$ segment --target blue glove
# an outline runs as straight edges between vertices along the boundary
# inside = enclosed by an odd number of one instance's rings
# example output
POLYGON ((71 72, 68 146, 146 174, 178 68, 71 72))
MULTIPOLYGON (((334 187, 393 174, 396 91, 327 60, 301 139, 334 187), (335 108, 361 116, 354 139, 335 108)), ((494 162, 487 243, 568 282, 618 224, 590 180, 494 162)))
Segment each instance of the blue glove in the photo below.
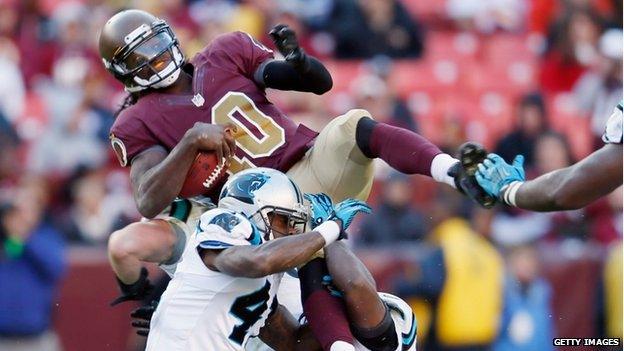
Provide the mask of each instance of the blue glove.
POLYGON ((338 219, 342 221, 342 230, 345 231, 350 225, 355 216, 359 213, 371 213, 372 211, 370 206, 364 202, 359 200, 351 199, 347 199, 339 203, 334 206, 334 216, 329 219, 338 219))
POLYGON ((311 204, 311 228, 313 229, 333 216, 334 212, 333 204, 331 198, 327 195, 323 193, 314 194, 310 194, 306 193, 303 197, 308 200, 311 204))
POLYGON ((475 177, 480 186, 489 194, 498 198, 500 198, 501 189, 507 185, 515 181, 525 181, 525 172, 523 168, 524 158, 522 155, 517 155, 514 159, 511 165, 507 164, 499 155, 493 153, 488 155, 487 159, 483 163, 479 164, 475 177))

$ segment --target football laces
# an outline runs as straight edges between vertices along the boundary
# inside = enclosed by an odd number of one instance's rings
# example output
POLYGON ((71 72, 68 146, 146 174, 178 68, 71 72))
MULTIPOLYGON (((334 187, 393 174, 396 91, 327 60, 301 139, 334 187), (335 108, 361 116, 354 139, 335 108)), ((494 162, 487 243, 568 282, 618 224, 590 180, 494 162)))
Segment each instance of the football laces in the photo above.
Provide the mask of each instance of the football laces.
POLYGON ((208 178, 201 184, 206 188, 211 188, 214 184, 219 178, 224 168, 225 163, 224 162, 220 162, 215 168, 208 178))

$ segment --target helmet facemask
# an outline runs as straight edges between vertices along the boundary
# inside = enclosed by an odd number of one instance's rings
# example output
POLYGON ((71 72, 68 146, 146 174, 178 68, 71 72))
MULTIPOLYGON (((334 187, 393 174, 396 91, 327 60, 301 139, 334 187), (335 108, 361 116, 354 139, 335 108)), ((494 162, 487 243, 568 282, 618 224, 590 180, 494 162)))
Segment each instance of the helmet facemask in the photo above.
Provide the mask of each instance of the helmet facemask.
POLYGON ((274 239, 276 235, 281 236, 304 232, 308 219, 308 208, 303 203, 303 196, 297 185, 284 174, 277 170, 260 167, 242 171, 232 176, 224 185, 220 194, 219 207, 242 213, 252 222, 257 229, 264 233, 264 240, 274 239))
POLYGON ((174 83, 180 75, 182 66, 184 62, 184 56, 180 49, 178 41, 168 24, 162 20, 158 20, 151 25, 143 24, 127 35, 124 39, 125 45, 115 52, 111 61, 104 60, 105 67, 114 74, 116 78, 123 82, 127 91, 132 92, 140 91, 149 88, 164 88, 174 83))
POLYGON ((276 238, 275 234, 279 234, 279 237, 294 234, 300 234, 305 232, 308 219, 307 213, 302 209, 295 210, 272 206, 265 206, 260 209, 250 217, 250 218, 263 233, 264 231, 264 240, 271 240, 276 238), (280 220, 278 216, 280 216, 287 225, 287 232, 282 232, 276 228, 276 221, 280 220))

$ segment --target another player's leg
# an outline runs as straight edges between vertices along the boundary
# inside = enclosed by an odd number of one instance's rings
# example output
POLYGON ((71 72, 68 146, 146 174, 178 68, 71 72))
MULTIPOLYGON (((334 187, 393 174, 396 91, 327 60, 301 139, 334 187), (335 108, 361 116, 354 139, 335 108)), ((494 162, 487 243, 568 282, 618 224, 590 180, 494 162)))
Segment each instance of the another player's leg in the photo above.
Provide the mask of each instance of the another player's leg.
POLYGON ((182 254, 187 240, 202 213, 214 206, 209 199, 197 200, 180 199, 175 201, 166 209, 154 219, 133 223, 113 233, 109 239, 108 251, 110 262, 123 295, 114 302, 118 303, 129 300, 141 299, 146 290, 150 285, 147 279, 147 270, 143 267, 143 263, 158 263, 161 269, 172 276, 178 261, 182 254))
POLYGON ((182 251, 178 247, 184 244, 184 240, 179 239, 184 236, 178 234, 171 223, 160 219, 156 219, 143 222, 132 223, 124 228, 113 233, 109 239, 108 248, 109 260, 112 268, 116 275, 122 294, 114 303, 130 300, 140 300, 147 294, 150 286, 147 276, 147 271, 143 266, 143 262, 164 263, 170 261, 177 251, 182 251))
POLYGON ((393 351, 398 348, 399 342, 394 323, 388 308, 378 295, 375 282, 371 274, 361 261, 348 249, 344 243, 335 243, 325 248, 325 255, 328 269, 332 279, 332 283, 343 293, 343 297, 353 334, 360 343, 369 349, 383 351, 393 351))
POLYGON ((326 285, 325 278, 329 276, 324 258, 316 258, 299 269, 299 275, 301 290, 301 302, 305 316, 313 333, 325 351, 354 351, 354 338, 350 330, 349 323, 342 299, 334 294, 329 292, 326 285))

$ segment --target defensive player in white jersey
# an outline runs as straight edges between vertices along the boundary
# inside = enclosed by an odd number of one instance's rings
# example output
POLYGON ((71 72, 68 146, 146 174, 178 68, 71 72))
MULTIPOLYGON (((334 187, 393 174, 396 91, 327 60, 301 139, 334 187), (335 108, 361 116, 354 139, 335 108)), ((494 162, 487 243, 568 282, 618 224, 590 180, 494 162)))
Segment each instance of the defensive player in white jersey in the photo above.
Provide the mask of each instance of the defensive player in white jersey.
POLYGON ((201 216, 196 232, 187 245, 174 276, 162 298, 152 320, 146 350, 186 351, 199 350, 242 350, 250 336, 258 336, 275 350, 318 349, 319 345, 306 328, 301 328, 284 307, 280 307, 275 296, 281 279, 280 273, 305 263, 317 251, 337 240, 358 212, 369 212, 370 208, 363 201, 347 200, 333 214, 331 219, 316 227, 313 232, 291 235, 303 231, 308 219, 307 209, 303 206, 303 196, 294 182, 281 172, 265 168, 257 168, 241 172, 231 178, 223 187, 218 208, 206 212, 201 216))
POLYGON ((623 166, 622 155, 623 125, 623 102, 619 103, 608 120, 602 139, 605 145, 574 165, 548 173, 530 181, 525 181, 525 173, 523 167, 523 156, 518 154, 510 166, 499 155, 490 154, 484 162, 478 165, 476 176, 478 183, 487 193, 512 206, 535 211, 555 211, 577 209, 585 206, 621 186, 623 166))

